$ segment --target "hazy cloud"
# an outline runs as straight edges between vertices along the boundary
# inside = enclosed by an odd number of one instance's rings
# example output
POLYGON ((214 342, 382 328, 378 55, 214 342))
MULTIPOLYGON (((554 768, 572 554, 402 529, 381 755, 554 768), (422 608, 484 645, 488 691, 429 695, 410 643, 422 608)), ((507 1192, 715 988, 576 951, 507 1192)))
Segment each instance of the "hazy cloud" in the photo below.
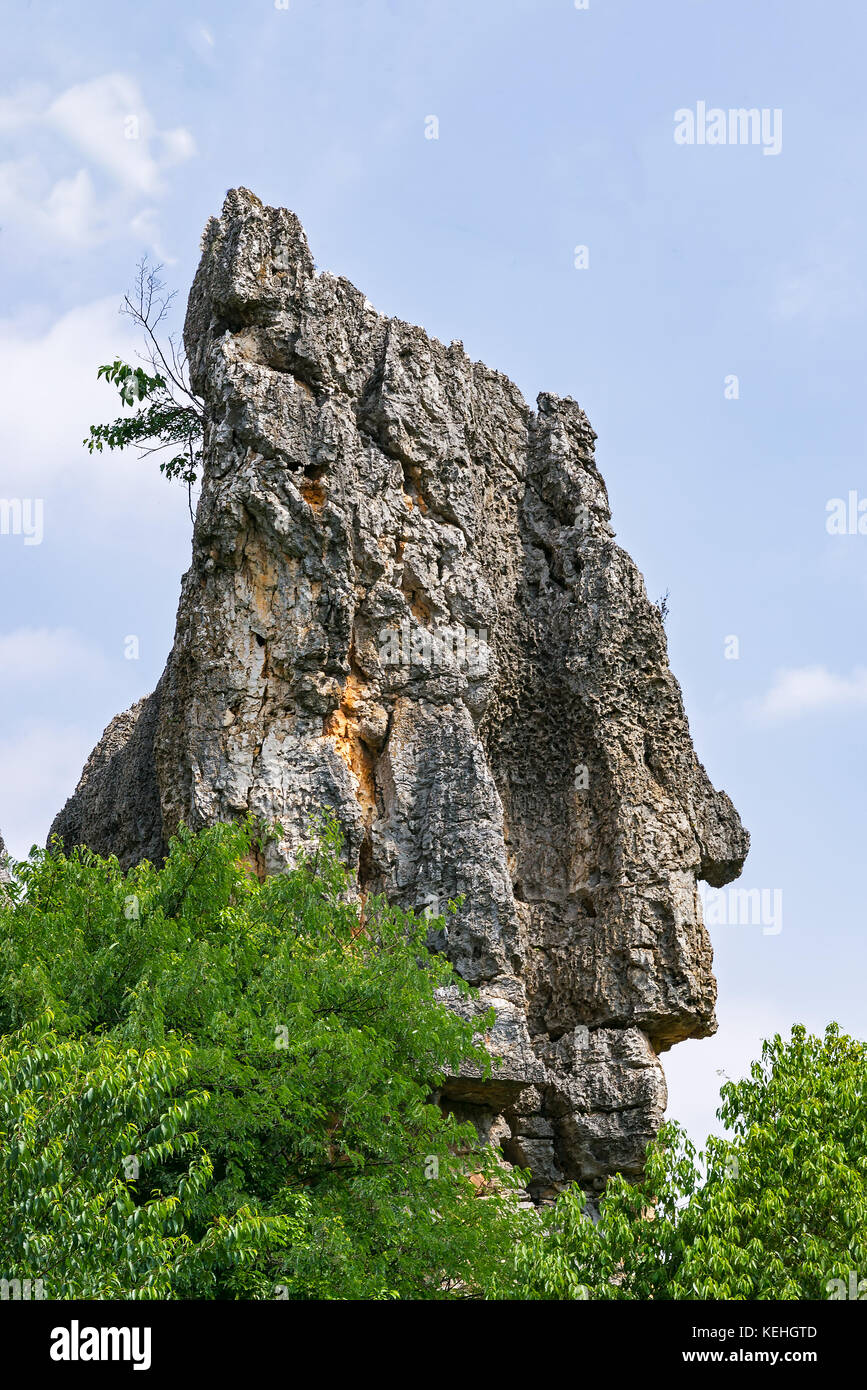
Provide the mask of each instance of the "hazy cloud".
POLYGON ((0 212, 6 222, 29 233, 77 245, 95 244, 131 228, 149 214, 148 226, 153 229, 153 207, 141 203, 158 199, 164 191, 164 173, 195 155, 194 137, 184 126, 160 130, 134 77, 114 72, 71 87, 52 99, 44 87, 31 85, 0 102, 0 125, 14 156, 0 164, 0 212), (85 164, 71 172, 70 161, 84 157, 85 164), (38 156, 32 152, 35 134, 41 135, 38 156))
POLYGON ((850 676, 837 675, 820 665, 783 669, 777 672, 772 687, 752 708, 759 717, 775 721, 798 717, 813 712, 857 707, 867 705, 867 668, 855 668, 850 676))

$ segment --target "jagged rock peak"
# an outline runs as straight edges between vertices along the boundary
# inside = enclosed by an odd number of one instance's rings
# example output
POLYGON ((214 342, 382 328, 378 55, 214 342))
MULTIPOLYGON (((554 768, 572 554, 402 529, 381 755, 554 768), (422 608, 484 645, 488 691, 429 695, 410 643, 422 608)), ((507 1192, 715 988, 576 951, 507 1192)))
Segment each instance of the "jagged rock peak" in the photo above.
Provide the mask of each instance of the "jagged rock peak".
POLYGON ((500 1138, 507 1155, 533 1169, 537 1193, 576 1177, 591 1189, 613 1171, 637 1172, 667 1099, 658 1053, 677 1041, 714 1032, 715 984, 696 880, 722 885, 740 873, 749 840, 727 795, 714 790, 694 752, 660 617, 632 560, 614 543, 607 493, 594 458, 595 433, 577 402, 542 393, 532 411, 509 379, 400 320, 381 316, 347 280, 316 272, 299 219, 237 188, 207 227, 184 330, 194 385, 208 406, 204 478, 173 648, 157 691, 111 724, 54 827, 66 840, 117 853, 124 863, 159 857, 180 821, 196 827, 248 812, 281 821, 286 837, 270 851, 269 870, 291 861, 318 807, 335 810, 362 890, 382 889, 403 906, 436 906, 462 893, 466 903, 437 944, 498 1012, 490 1046, 507 1059, 493 1082, 453 1077, 443 1099, 470 1110, 500 1138))

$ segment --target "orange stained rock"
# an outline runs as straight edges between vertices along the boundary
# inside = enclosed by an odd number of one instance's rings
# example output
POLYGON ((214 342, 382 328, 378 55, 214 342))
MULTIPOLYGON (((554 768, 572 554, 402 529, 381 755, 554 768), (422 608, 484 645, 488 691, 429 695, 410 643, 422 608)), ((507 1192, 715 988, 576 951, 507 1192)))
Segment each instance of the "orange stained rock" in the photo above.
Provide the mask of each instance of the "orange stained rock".
POLYGON ((327 498, 325 486, 321 481, 302 477, 298 484, 301 495, 315 513, 320 512, 327 498))
POLYGON ((365 693, 359 676, 353 670, 347 678, 340 705, 326 718, 323 729, 324 736, 331 738, 336 751, 354 776, 357 784, 357 796, 368 823, 373 817, 376 807, 374 770, 375 758, 360 736, 358 706, 365 693))

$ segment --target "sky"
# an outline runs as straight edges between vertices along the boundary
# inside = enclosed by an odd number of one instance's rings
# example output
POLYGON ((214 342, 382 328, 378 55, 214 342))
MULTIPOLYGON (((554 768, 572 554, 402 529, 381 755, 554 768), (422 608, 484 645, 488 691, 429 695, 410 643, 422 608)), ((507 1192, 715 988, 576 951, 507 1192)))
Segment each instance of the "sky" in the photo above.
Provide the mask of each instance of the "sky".
POLYGON ((713 1129, 721 1079, 742 1075, 765 1037, 799 1022, 867 1036, 864 831, 867 551, 865 444, 865 107, 862 94, 867 11, 855 1, 586 0, 210 0, 206 3, 6 3, 0 71, 0 500, 22 504, 0 515, 0 828, 14 856, 43 840, 109 719, 155 686, 171 645, 181 576, 189 563, 191 530, 185 492, 135 456, 89 456, 81 442, 90 424, 114 416, 115 396, 95 370, 137 343, 117 308, 143 254, 164 265, 163 278, 178 294, 172 325, 179 332, 204 224, 236 184, 300 216, 318 266, 350 278, 381 312, 397 315, 510 375, 531 403, 541 389, 576 398, 591 417, 618 538, 643 570, 651 598, 669 592, 668 643, 700 759, 739 809, 753 842, 740 887, 759 892, 739 906, 727 897, 708 905, 719 990, 719 1034, 665 1054, 671 1111, 699 1142, 713 1129), (740 108, 761 113, 754 132, 727 118, 740 108))

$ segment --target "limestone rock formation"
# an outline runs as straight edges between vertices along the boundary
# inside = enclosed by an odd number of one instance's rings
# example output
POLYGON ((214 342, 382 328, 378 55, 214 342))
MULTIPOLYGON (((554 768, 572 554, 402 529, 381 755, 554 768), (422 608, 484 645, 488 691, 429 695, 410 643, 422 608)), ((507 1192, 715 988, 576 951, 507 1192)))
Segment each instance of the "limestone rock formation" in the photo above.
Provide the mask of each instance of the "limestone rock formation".
POLYGON ((207 227, 184 330, 194 387, 207 404, 206 464, 189 571, 183 581, 174 647, 157 690, 111 724, 53 830, 131 863, 161 856, 179 821, 195 827, 248 812, 281 821, 286 837, 270 851, 269 871, 290 862, 318 807, 336 811, 362 891, 383 889, 403 906, 435 908, 461 893, 465 904, 435 943, 498 1012, 488 1045, 505 1060, 490 1082, 468 1074, 449 1081, 443 1100, 472 1111, 502 1141, 506 1155, 533 1168, 537 1193, 575 1177, 591 1189, 613 1171, 635 1172, 663 1114, 667 1094, 658 1054, 677 1041, 715 1031, 712 950, 702 921, 697 879, 721 886, 739 874, 749 842, 728 796, 714 790, 694 752, 677 682, 669 670, 663 626, 634 563, 614 542, 606 489, 594 460, 594 431, 576 402, 542 393, 532 411, 509 379, 400 320, 384 317, 346 280, 315 269, 300 222, 239 188, 207 227))

